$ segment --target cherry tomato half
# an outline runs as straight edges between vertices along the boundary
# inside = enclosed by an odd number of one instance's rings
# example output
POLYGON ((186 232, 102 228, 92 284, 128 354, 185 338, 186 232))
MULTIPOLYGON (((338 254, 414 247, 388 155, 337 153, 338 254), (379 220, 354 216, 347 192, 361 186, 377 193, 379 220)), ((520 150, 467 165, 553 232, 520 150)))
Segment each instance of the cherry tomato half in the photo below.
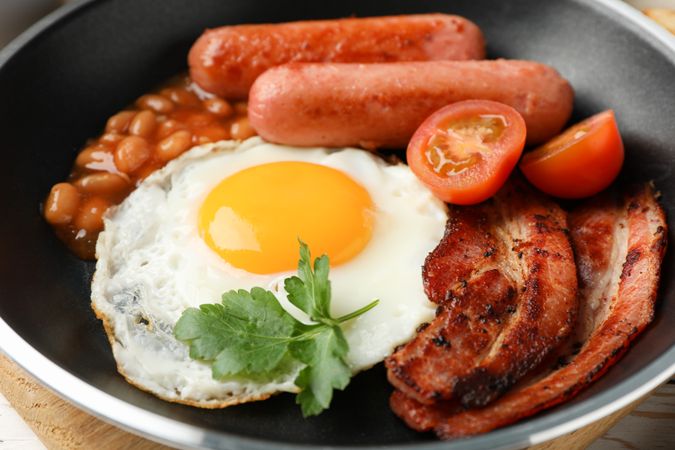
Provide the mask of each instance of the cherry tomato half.
POLYGON ((504 183, 515 166, 522 152, 526 137, 526 126, 524 120, 516 110, 505 104, 484 100, 469 100, 451 104, 435 112, 425 120, 412 137, 407 149, 407 161, 412 171, 437 197, 449 203, 464 205, 475 204, 483 201, 495 194, 504 183))
POLYGON ((593 116, 571 127, 547 143, 524 156, 520 164, 520 169, 529 181, 539 189, 551 195, 563 198, 581 198, 593 195, 608 187, 619 173, 624 159, 624 149, 613 111, 609 110, 593 116))

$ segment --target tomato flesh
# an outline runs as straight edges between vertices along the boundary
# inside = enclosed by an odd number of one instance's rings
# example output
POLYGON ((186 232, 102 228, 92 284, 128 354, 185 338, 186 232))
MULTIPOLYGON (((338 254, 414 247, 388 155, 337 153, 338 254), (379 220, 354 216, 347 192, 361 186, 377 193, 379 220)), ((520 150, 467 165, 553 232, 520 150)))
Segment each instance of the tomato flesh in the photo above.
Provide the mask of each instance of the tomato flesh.
POLYGON ((520 164, 520 169, 529 181, 539 189, 556 197, 573 199, 591 196, 607 188, 619 174, 624 160, 624 148, 613 111, 609 110, 593 116, 571 127, 547 143, 524 156, 520 164))
POLYGON ((438 130, 429 141, 425 153, 428 163, 437 174, 447 177, 458 173, 471 167, 484 159, 482 154, 490 151, 489 144, 496 141, 501 135, 506 125, 506 119, 501 115, 490 115, 486 114, 473 117, 439 124, 438 130))
POLYGON ((449 203, 462 204, 471 204, 478 203, 492 196, 504 183, 515 166, 524 146, 525 138, 525 124, 519 113, 509 106, 495 102, 483 100, 470 100, 449 105, 432 114, 418 129, 411 140, 407 152, 408 164, 421 181, 431 189, 436 196, 449 203))

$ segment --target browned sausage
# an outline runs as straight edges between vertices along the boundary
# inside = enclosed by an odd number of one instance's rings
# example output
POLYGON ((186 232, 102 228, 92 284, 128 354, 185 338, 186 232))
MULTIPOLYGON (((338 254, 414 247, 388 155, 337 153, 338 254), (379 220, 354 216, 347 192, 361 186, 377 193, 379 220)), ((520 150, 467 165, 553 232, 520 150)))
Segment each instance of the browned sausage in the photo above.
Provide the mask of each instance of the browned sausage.
POLYGON ((228 26, 206 31, 194 44, 189 55, 190 74, 194 81, 206 90, 229 99, 242 99, 247 97, 250 86, 259 75, 269 68, 292 61, 315 62, 379 62, 402 61, 481 59, 485 56, 484 40, 480 30, 475 24, 461 17, 441 14, 416 15, 296 22, 276 24, 228 26))
POLYGON ((405 148, 417 127, 434 111, 450 103, 468 99, 483 99, 501 102, 514 107, 523 117, 527 126, 528 144, 541 143, 558 133, 571 115, 573 92, 568 82, 549 66, 531 61, 497 60, 493 61, 447 61, 364 64, 314 63, 292 63, 270 69, 258 78, 251 89, 249 101, 249 116, 251 124, 262 137, 271 142, 301 146, 325 146, 336 147, 351 146, 405 148))

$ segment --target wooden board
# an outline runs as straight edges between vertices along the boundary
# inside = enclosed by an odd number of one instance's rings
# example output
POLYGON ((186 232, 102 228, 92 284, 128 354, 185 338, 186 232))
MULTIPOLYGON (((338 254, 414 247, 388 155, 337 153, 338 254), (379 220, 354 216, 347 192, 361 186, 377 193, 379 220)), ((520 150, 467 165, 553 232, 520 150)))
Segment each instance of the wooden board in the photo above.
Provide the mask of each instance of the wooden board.
MULTIPOLYGON (((162 450, 170 448, 134 435, 108 424, 80 410, 57 396, 39 384, 22 370, 0 353, 0 390, 39 437, 48 449, 59 450, 77 450, 94 448, 107 449, 130 448, 144 450, 162 450)), ((567 450, 584 449, 639 405, 641 399, 614 414, 584 428, 552 441, 532 447, 537 450, 567 450)), ((672 411, 671 424, 675 418, 675 411, 672 411)))
POLYGON ((630 449, 664 449, 675 448, 675 378, 668 383, 663 385, 653 392, 649 398, 637 406, 634 410, 589 447, 589 450, 630 449))
POLYGON ((59 450, 114 449, 162 450, 169 448, 126 432, 104 422, 80 410, 57 396, 39 384, 21 369, 0 353, 0 390, 42 441, 48 449, 59 450))

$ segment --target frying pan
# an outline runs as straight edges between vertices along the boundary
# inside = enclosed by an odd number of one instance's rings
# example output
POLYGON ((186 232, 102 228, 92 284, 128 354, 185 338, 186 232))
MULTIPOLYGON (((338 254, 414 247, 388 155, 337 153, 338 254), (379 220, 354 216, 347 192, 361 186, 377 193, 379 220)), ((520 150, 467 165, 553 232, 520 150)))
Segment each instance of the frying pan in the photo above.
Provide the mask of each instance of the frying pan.
POLYGON ((653 180, 662 193, 670 224, 675 224, 675 184, 670 181, 675 162, 675 40, 622 3, 614 0, 407 1, 345 0, 336 2, 259 0, 233 1, 211 0, 102 0, 85 1, 60 9, 34 26, 0 53, 0 195, 3 217, 0 221, 0 348, 47 386, 89 412, 129 430, 175 446, 198 448, 255 449, 288 449, 303 446, 383 446, 391 448, 450 449, 509 448, 542 442, 573 430, 618 410, 668 379, 675 370, 675 252, 667 253, 656 319, 630 351, 607 375, 571 402, 504 429, 473 438, 444 443, 407 429, 389 410, 387 402, 390 391, 381 365, 356 376, 346 391, 338 393, 329 412, 304 421, 291 395, 279 395, 271 400, 213 411, 167 403, 130 386, 116 372, 113 358, 101 326, 89 308, 89 284, 94 265, 71 256, 41 217, 40 205, 51 185, 65 178, 79 148, 102 129, 108 117, 163 80, 185 69, 187 50, 204 28, 227 24, 423 12, 446 12, 464 15, 477 23, 487 36, 489 57, 533 59, 553 65, 574 85, 576 97, 573 121, 610 107, 615 109, 628 152, 621 182, 653 180))

